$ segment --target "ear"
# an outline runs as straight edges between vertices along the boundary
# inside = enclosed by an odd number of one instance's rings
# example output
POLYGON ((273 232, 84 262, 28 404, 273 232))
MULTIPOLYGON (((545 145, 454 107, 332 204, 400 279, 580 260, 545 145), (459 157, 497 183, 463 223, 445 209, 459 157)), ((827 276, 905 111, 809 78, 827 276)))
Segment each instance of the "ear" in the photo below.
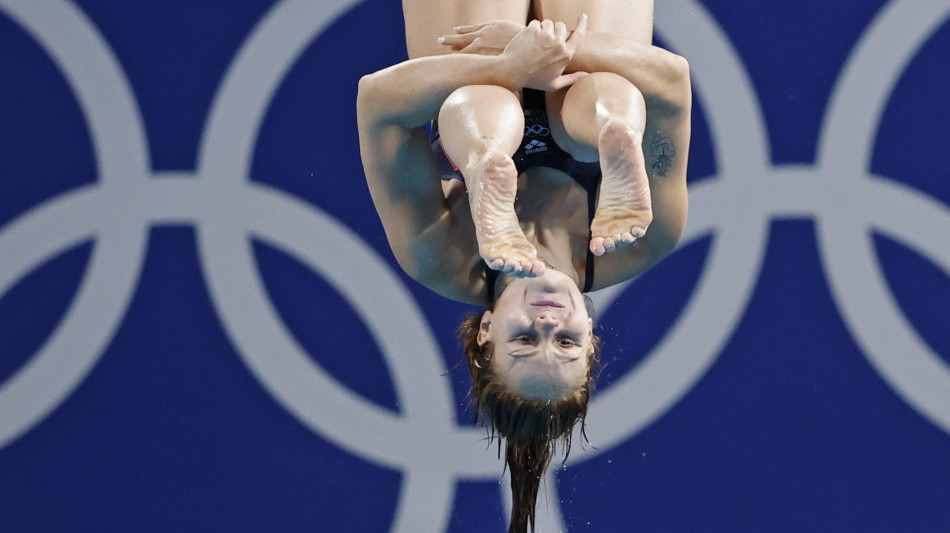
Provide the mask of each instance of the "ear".
POLYGON ((479 346, 483 346, 492 339, 490 326, 491 322, 492 313, 489 309, 483 313, 479 327, 479 331, 476 339, 479 346))
POLYGON ((593 322, 592 318, 588 318, 589 332, 589 339, 591 339, 590 345, 587 356, 591 356, 594 352, 593 335, 594 337, 593 330, 593 322))

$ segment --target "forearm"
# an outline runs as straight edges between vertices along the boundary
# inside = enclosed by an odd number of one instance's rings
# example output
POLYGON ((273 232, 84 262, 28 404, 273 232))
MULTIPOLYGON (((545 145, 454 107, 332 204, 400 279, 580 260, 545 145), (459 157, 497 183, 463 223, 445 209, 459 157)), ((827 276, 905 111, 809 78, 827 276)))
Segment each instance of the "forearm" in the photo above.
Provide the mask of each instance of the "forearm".
POLYGON ((577 51, 568 67, 568 71, 611 72, 622 76, 638 87, 647 100, 648 108, 660 104, 679 107, 691 100, 691 92, 688 64, 684 58, 656 46, 646 45, 613 34, 588 32, 584 43, 577 51))
POLYGON ((360 114, 372 113, 380 120, 410 128, 419 126, 435 118, 444 101, 454 90, 467 85, 497 85, 513 89, 517 87, 517 77, 504 56, 482 56, 466 54, 453 54, 414 59, 400 63, 362 78, 359 83, 358 106, 360 114))

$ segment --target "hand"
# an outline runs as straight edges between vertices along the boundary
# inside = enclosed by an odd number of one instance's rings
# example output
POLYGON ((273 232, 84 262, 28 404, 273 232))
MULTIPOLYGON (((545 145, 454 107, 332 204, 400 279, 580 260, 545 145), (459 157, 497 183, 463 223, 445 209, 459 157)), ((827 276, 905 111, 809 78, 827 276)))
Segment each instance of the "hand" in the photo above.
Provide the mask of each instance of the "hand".
POLYGON ((528 26, 514 37, 501 54, 511 70, 512 79, 518 88, 525 87, 547 91, 555 91, 569 86, 588 73, 582 72, 563 74, 565 68, 581 44, 586 33, 587 21, 587 14, 582 14, 579 19, 575 31, 568 36, 567 28, 562 22, 542 21, 533 20, 528 26))
POLYGON ((454 27, 456 34, 441 36, 438 41, 442 44, 450 47, 454 51, 487 55, 499 55, 516 35, 526 27, 521 24, 507 20, 496 20, 477 24, 454 27))

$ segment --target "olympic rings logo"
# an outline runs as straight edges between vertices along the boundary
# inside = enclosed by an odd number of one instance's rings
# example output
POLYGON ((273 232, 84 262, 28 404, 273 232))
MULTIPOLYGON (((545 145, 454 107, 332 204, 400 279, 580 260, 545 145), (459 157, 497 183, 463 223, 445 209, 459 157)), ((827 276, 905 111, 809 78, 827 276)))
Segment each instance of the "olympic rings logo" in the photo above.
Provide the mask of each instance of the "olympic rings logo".
POLYGON ((530 137, 541 136, 550 136, 550 129, 546 127, 539 124, 535 124, 530 126, 526 126, 525 129, 524 136, 530 137))
MULTIPOLYGON (((283 0, 270 11, 241 48, 219 90, 203 135, 197 171, 156 173, 149 168, 145 130, 129 84, 113 54, 90 21, 72 4, 50 0, 0 0, 0 9, 33 36, 62 70, 87 117, 101 175, 98 182, 39 205, 0 229, 0 296, 46 260, 85 240, 96 239, 86 275, 66 317, 27 364, 0 386, 0 447, 10 443, 39 422, 69 396, 95 364, 115 332, 137 284, 151 226, 171 222, 196 226, 201 264, 215 308, 243 360, 266 390, 304 425, 356 455, 403 472, 404 481, 393 531, 444 531, 451 514, 453 487, 460 480, 497 478, 497 458, 479 442, 480 431, 453 426, 452 395, 444 381, 412 379, 419 374, 439 375, 443 363, 424 316, 390 268, 355 234, 313 206, 247 178, 252 150, 267 105, 301 51, 337 16, 354 5, 355 0, 283 0), (392 414, 355 395, 309 359, 286 330, 266 294, 249 249, 252 235, 289 253, 323 277, 354 306, 379 344, 394 381, 402 413, 392 414), (312 236, 339 254, 316 254, 312 236), (362 280, 370 277, 381 281, 370 288, 362 280)), ((872 229, 905 243, 950 273, 950 247, 941 236, 950 235, 950 208, 919 192, 868 172, 874 135, 895 81, 928 37, 950 16, 950 0, 893 0, 879 14, 855 48, 831 96, 814 165, 774 165, 768 160, 767 131, 751 84, 729 42, 698 1, 672 0, 657 5, 657 31, 690 62, 716 144, 719 175, 694 186, 685 243, 714 232, 717 236, 698 286, 677 323, 644 361, 594 400, 588 427, 599 449, 571 456, 571 463, 587 460, 625 440, 664 413, 698 381, 714 361, 742 317, 761 268, 771 220, 788 217, 817 219, 820 252, 835 302, 859 346, 877 372, 913 409, 950 434, 950 369, 921 338, 893 302, 867 236, 872 229)), ((539 504, 539 527, 554 529, 562 525, 554 480, 547 482, 549 505, 539 504)), ((593 295, 604 310, 626 287, 622 285, 593 295)))

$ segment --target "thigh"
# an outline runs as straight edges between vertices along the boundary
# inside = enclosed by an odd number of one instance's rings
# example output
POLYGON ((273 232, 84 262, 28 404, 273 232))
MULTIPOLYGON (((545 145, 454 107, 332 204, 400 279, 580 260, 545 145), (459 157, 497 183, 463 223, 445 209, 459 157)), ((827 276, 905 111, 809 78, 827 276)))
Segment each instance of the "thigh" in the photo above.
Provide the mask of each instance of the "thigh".
POLYGON ((437 38, 442 35, 452 34, 455 26, 472 24, 494 20, 510 20, 523 24, 527 24, 530 5, 530 0, 403 0, 403 9, 407 47, 410 58, 444 54, 452 50, 438 43, 437 38))
POLYGON ((534 18, 561 21, 572 27, 581 13, 587 13, 589 17, 588 31, 615 34, 645 44, 652 44, 653 26, 653 0, 532 0, 534 18))

